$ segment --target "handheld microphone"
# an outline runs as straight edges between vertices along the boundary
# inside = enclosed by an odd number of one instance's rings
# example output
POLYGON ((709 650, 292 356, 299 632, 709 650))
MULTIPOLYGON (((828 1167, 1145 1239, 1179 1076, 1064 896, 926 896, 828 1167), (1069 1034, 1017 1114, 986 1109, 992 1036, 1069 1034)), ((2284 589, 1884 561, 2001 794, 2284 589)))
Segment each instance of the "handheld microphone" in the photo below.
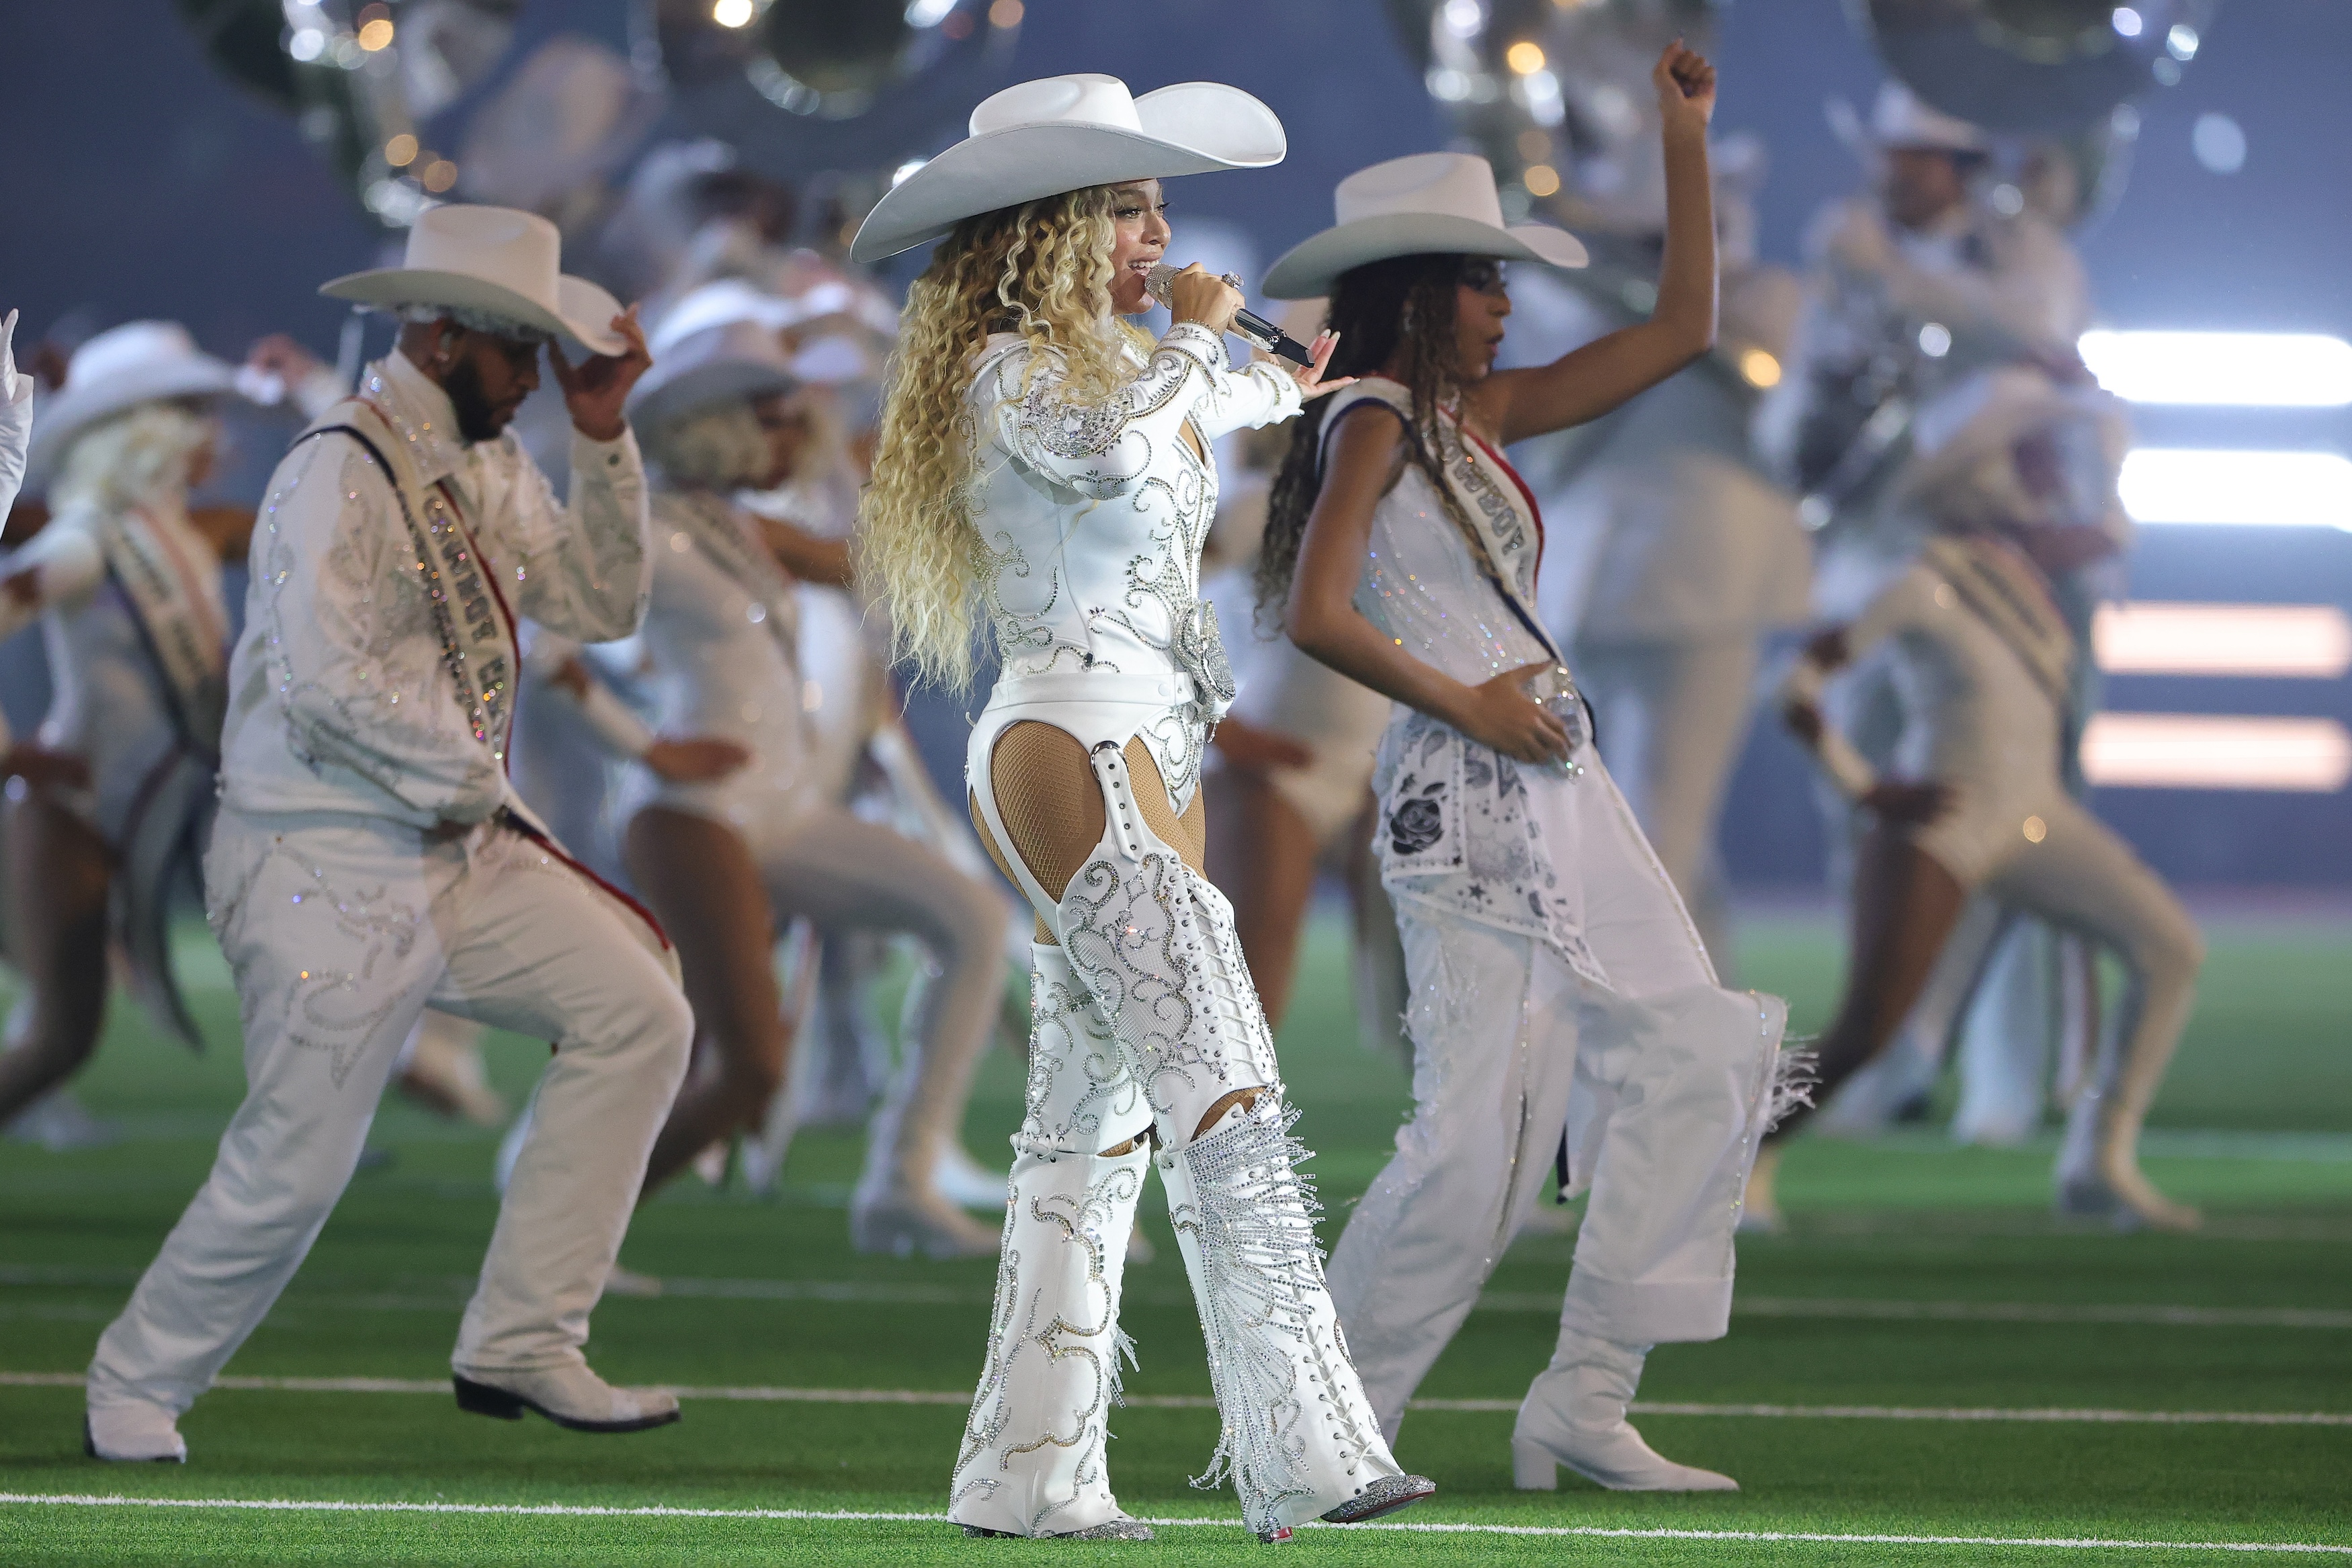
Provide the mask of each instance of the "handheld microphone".
MULTIPOLYGON (((1237 312, 1229 329, 1273 354, 1305 367, 1313 361, 1308 350, 1271 323, 1244 308, 1237 312)), ((1181 270, 1163 262, 1153 266, 1147 274, 1145 287, 1151 298, 1164 305, 1169 304, 1170 285, 1181 270)), ((1224 280, 1239 288, 1238 280, 1228 275, 1224 280)))

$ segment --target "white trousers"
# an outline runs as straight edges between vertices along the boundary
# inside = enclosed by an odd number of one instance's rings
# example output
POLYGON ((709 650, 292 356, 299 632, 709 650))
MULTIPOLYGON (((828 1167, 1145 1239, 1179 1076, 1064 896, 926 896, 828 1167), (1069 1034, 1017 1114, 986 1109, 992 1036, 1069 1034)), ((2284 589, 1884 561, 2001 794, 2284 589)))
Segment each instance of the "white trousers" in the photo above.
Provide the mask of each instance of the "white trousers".
POLYGON ((1749 727, 1759 646, 1756 635, 1741 633, 1643 643, 1579 644, 1574 651, 1577 681, 1594 706, 1599 748, 1720 970, 1730 972, 1730 912, 1714 839, 1727 784, 1749 727))
POLYGON ((554 1050, 451 1361, 463 1373, 579 1364, 591 1314, 626 1229, 651 1146, 684 1073, 692 1019, 681 993, 635 916, 586 878, 511 828, 486 825, 442 843, 389 821, 324 814, 267 818, 222 813, 205 861, 208 915, 239 988, 248 1092, 223 1137, 213 1171, 99 1345, 89 1376, 89 1403, 186 1409, 262 1320, 307 1253, 351 1177, 389 1074, 411 1028, 425 1006, 551 1041, 554 1050))
POLYGON ((1566 1133, 1571 1190, 1591 1190, 1563 1307, 1563 1328, 1633 1344, 1718 1338, 1727 1330, 1737 1219, 1758 1142, 1773 1114, 1786 1007, 1780 999, 1720 988, 1663 874, 1597 769, 1579 783, 1577 857, 1556 867, 1584 881, 1585 936, 1615 988, 1585 980, 1553 946, 1399 897, 1399 913, 1411 997, 1405 1021, 1414 1044, 1414 1114, 1397 1134, 1397 1151, 1358 1206, 1330 1260, 1329 1286, 1366 1395, 1392 1441, 1412 1394, 1461 1324, 1543 1187, 1566 1133))

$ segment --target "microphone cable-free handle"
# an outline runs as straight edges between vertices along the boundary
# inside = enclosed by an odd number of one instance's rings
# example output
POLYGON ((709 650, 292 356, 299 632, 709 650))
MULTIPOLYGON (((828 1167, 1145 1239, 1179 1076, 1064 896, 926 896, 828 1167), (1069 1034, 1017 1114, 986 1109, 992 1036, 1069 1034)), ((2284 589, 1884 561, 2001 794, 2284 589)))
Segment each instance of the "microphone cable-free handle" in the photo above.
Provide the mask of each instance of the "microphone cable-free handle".
MULTIPOLYGON (((1271 323, 1244 308, 1235 314, 1230 329, 1270 353, 1302 366, 1312 364, 1311 351, 1271 323)), ((1160 262, 1146 274, 1146 289, 1152 298, 1164 305, 1170 304, 1170 286, 1181 269, 1160 262)), ((1239 290, 1239 280, 1227 274, 1223 280, 1239 290)))

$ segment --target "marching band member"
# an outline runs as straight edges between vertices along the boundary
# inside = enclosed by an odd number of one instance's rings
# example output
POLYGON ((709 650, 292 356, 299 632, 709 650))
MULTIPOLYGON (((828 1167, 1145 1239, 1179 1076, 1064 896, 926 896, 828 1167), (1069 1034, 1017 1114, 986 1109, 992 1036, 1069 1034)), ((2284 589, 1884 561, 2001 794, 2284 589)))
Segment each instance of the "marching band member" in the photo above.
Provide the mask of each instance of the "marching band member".
POLYGON ((1199 771, 1207 733, 1233 696, 1229 670, 1198 591, 1198 559, 1218 493, 1208 444, 1225 432, 1288 418, 1320 382, 1328 340, 1295 379, 1267 364, 1229 369, 1223 337, 1242 297, 1195 266, 1171 284, 1172 326, 1155 345, 1115 319, 1147 309, 1147 274, 1169 245, 1161 178, 1278 162, 1286 139, 1271 110, 1236 89, 1191 82, 1136 98, 1115 78, 1077 74, 1007 88, 975 109, 969 135, 885 194, 852 247, 860 263, 942 239, 906 306, 860 529, 866 576, 889 604, 899 646, 942 685, 968 685, 983 616, 1002 670, 970 741, 967 779, 984 842, 1037 913, 1027 1113, 1017 1138, 987 1362, 954 1471, 949 1517, 976 1534, 1145 1538, 1109 1490, 1104 1445, 1125 1339, 1118 1325, 1122 1264, 1146 1166, 1159 1170, 1200 1313, 1224 1431, 1206 1480, 1231 1475, 1248 1526, 1272 1540, 1303 1521, 1360 1521, 1434 1490, 1394 1464, 1339 1336, 1273 1046, 1222 896, 1201 874, 1199 771))
POLYGON ((1727 1332, 1739 1193, 1780 1089, 1784 1003, 1721 988, 1687 914, 1595 753, 1570 675, 1531 608, 1542 527, 1529 490, 1499 453, 1504 444, 1597 417, 1705 353, 1714 335, 1716 283, 1706 143, 1716 76, 1703 57, 1673 45, 1654 68, 1669 173, 1668 231, 1654 316, 1538 369, 1493 371, 1509 309, 1504 258, 1580 266, 1578 242, 1542 225, 1506 229, 1490 166, 1472 155, 1433 152, 1371 166, 1339 184, 1336 224, 1276 263, 1266 286, 1276 298, 1329 294, 1343 367, 1363 376, 1299 426, 1272 502, 1260 580, 1301 648, 1397 702, 1380 755, 1378 852, 1398 915, 1411 983, 1416 1109, 1333 1253, 1332 1291, 1375 1411, 1393 1435, 1413 1390, 1459 1326, 1561 1156, 1563 1190, 1590 1189, 1553 1361, 1527 1394, 1511 1442, 1518 1486, 1549 1490, 1562 1463, 1612 1489, 1737 1490, 1730 1478, 1663 1459, 1623 1419, 1647 1353, 1657 1342, 1710 1340, 1727 1332))
POLYGON ((576 1430, 625 1433, 677 1419, 673 1395, 608 1385, 584 1362, 588 1321, 624 1234, 655 1136, 685 1068, 691 1022, 666 941, 646 916, 579 867, 520 804, 505 774, 520 615, 566 634, 609 640, 636 626, 647 576, 645 483, 622 401, 648 361, 638 327, 600 288, 559 276, 557 232, 541 218, 507 209, 447 204, 424 213, 410 232, 404 266, 335 279, 324 292, 401 314, 399 345, 297 443, 276 473, 257 530, 246 627, 229 666, 221 810, 205 862, 207 911, 240 992, 248 1089, 207 1179, 100 1343, 88 1377, 87 1448, 100 1458, 184 1459, 175 1421, 269 1311, 349 1182, 394 1058, 425 1005, 550 1040, 554 1049, 451 1364, 461 1409, 511 1420, 531 1409, 576 1430), (538 376, 545 343, 575 427, 566 506, 505 428, 538 376), (571 361, 555 339, 584 344, 593 357, 571 361))

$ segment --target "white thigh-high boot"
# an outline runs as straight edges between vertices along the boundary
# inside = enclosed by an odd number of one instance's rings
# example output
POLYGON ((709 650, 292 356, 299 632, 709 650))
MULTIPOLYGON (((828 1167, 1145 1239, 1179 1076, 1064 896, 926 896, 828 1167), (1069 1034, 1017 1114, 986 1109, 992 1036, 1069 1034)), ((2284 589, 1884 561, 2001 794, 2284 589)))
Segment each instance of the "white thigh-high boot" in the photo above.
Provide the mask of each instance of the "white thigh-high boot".
POLYGON ((1161 1150, 1157 1159, 1200 1314, 1224 1434, 1200 1486, 1233 1479, 1248 1527, 1275 1539, 1310 1518, 1357 1522, 1427 1497, 1434 1487, 1396 1466, 1345 1350, 1323 1276, 1311 1189, 1295 1168, 1307 1152, 1290 1137, 1271 1037, 1240 950, 1229 903, 1150 831, 1139 811, 1119 748, 1106 743, 1091 754, 1108 811, 1104 841, 1068 883, 1055 913, 1065 953, 1100 1009, 1150 1109, 1161 1150), (1202 1124, 1223 1103, 1214 1126, 1202 1124))
POLYGON ((1150 1115, 1117 1042, 1059 947, 1038 943, 1032 948, 1032 1030, 1027 1108, 1013 1168, 987 1360, 951 1482, 950 1519, 974 1534, 1148 1539, 1149 1529, 1121 1513, 1108 1482, 1104 1453, 1109 1406, 1118 1395, 1119 1354, 1132 1354, 1117 1325, 1124 1259, 1150 1151, 1150 1115))
POLYGON ((1118 1325, 1124 1253, 1150 1155, 1146 1143, 1119 1156, 1022 1150, 1013 1164, 986 1365, 952 1478, 950 1518, 974 1534, 1148 1539, 1150 1531, 1121 1512, 1109 1483, 1105 1456, 1109 1406, 1118 1397, 1121 1354, 1132 1359, 1132 1346, 1118 1325))

